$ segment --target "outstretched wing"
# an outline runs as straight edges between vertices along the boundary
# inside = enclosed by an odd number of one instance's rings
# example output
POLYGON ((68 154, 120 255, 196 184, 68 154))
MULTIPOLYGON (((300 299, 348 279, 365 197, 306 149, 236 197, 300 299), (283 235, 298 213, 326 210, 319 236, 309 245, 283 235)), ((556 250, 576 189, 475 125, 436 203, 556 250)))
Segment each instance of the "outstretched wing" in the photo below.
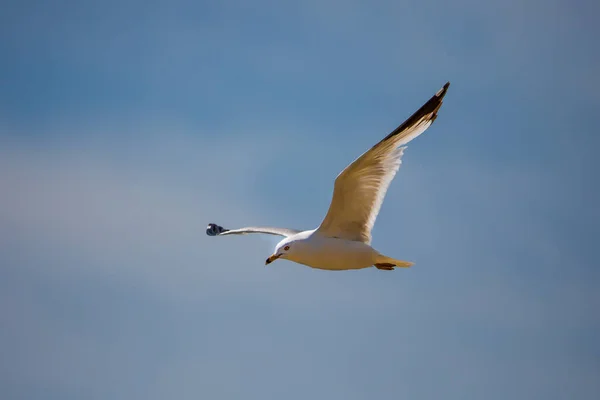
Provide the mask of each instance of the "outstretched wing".
POLYGON ((371 240, 371 231, 388 188, 401 164, 401 159, 405 147, 401 147, 424 132, 434 121, 449 86, 449 81, 427 102, 402 124, 343 170, 336 179, 330 207, 323 221, 317 231, 327 236, 359 241, 370 244, 371 240))
POLYGON ((220 236, 236 234, 241 234, 258 233, 282 236, 287 237, 297 234, 302 231, 292 229, 271 227, 247 227, 231 230, 222 227, 211 222, 207 227, 206 233, 210 236, 220 236))

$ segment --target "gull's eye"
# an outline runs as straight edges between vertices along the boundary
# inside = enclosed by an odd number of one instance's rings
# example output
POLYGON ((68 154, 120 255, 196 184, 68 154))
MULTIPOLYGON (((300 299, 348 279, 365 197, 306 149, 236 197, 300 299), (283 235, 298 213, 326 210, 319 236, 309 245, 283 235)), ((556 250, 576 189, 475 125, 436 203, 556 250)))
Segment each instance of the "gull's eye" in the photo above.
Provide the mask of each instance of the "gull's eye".
POLYGON ((288 246, 285 246, 284 249, 286 251, 288 251, 290 248, 289 244, 288 246))

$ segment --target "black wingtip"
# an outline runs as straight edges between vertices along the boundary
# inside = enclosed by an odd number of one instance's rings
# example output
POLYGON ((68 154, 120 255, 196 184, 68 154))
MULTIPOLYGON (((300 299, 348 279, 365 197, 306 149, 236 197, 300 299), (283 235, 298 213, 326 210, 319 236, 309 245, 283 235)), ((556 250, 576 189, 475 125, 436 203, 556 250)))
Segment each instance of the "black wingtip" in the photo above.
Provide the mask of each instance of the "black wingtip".
POLYGON ((228 231, 228 229, 223 228, 223 227, 213 223, 209 223, 206 230, 206 234, 209 236, 216 236, 223 233, 228 231))
POLYGON ((449 80, 436 94, 435 97, 439 98, 437 99, 442 99, 445 95, 450 85, 450 84, 449 80))
POLYGON ((444 96, 445 96, 450 85, 449 80, 445 85, 422 106, 398 127, 385 137, 382 141, 384 141, 405 130, 406 128, 411 126, 425 116, 428 115, 432 123, 437 117, 437 112, 441 106, 444 96))

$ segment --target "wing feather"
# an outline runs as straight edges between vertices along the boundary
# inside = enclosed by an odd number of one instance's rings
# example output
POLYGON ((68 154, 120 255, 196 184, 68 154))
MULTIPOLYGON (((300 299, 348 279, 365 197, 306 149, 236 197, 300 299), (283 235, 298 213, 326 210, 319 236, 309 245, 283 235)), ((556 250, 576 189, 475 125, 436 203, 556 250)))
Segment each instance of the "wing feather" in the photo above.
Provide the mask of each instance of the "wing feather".
POLYGON ((387 136, 359 157, 342 171, 335 180, 333 196, 328 212, 317 231, 327 236, 362 242, 370 244, 371 240, 371 231, 389 186, 401 164, 401 159, 407 143, 423 133, 434 122, 450 83, 448 82, 418 110, 387 136))
POLYGON ((231 230, 224 228, 223 227, 213 223, 210 223, 207 227, 206 233, 210 236, 220 236, 236 234, 242 234, 257 233, 275 235, 287 237, 294 235, 302 231, 291 229, 286 228, 266 227, 247 227, 231 230))

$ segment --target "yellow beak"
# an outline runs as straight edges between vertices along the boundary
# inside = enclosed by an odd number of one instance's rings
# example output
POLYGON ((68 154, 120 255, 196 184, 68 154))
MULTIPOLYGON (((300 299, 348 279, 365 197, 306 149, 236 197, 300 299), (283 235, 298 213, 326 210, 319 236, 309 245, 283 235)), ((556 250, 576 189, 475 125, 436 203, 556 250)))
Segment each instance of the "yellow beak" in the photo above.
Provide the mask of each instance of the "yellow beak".
POLYGON ((274 254, 272 255, 266 259, 265 265, 267 265, 278 259, 281 255, 282 254, 276 255, 278 254, 274 254))

